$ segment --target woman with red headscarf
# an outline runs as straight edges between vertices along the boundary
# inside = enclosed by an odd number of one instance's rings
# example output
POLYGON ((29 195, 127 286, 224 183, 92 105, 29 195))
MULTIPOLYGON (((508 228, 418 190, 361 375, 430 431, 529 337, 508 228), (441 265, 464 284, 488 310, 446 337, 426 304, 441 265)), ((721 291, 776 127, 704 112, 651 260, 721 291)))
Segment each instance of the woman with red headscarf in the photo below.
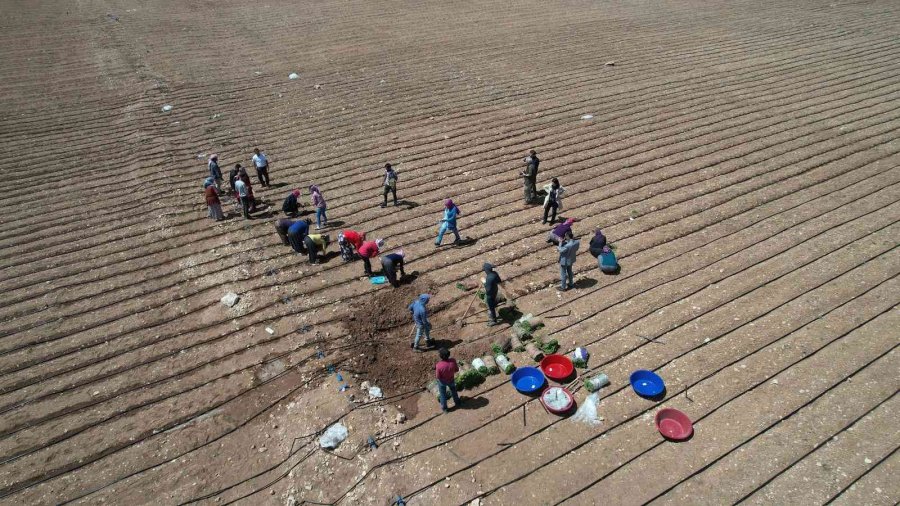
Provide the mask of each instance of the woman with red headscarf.
POLYGON ((440 222, 440 228, 435 243, 435 248, 440 246, 444 235, 448 230, 452 231, 455 237, 453 245, 458 245, 460 241, 460 237, 458 233, 456 219, 461 214, 459 209, 450 198, 445 201, 443 218, 440 222))

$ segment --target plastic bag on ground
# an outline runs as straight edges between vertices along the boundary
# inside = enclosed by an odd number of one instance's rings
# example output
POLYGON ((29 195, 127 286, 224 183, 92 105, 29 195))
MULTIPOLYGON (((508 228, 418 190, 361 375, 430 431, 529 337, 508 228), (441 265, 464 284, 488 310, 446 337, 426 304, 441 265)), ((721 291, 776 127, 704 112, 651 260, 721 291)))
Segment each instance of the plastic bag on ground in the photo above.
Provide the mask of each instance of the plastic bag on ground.
POLYGON ((571 420, 583 423, 592 426, 599 426, 604 419, 598 413, 599 393, 591 393, 578 408, 576 412, 571 418, 571 420))
POLYGON ((372 398, 374 399, 383 398, 383 393, 382 389, 376 386, 370 386, 368 389, 368 395, 372 398))
POLYGON ((320 447, 328 449, 336 449, 348 436, 348 429, 340 423, 338 423, 329 427, 319 439, 319 443, 320 447))

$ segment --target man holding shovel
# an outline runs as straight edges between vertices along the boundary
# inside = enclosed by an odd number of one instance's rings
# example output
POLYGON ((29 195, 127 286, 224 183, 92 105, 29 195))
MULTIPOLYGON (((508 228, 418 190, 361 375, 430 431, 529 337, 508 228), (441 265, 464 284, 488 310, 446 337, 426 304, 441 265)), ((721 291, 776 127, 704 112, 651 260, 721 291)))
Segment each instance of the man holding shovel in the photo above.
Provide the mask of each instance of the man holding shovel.
POLYGON ((422 351, 419 347, 419 342, 423 333, 425 336, 425 342, 426 346, 433 346, 434 343, 430 335, 431 325, 429 321, 426 306, 429 301, 431 296, 428 294, 422 294, 409 306, 416 328, 414 341, 411 346, 413 350, 422 351))
POLYGON ((485 294, 485 303, 487 304, 489 315, 489 320, 487 326, 491 327, 498 324, 497 315, 497 299, 498 291, 502 290, 504 295, 511 306, 515 306, 514 300, 509 296, 507 291, 503 285, 499 274, 493 270, 494 266, 487 262, 483 264, 483 269, 485 276, 482 281, 484 286, 485 294))

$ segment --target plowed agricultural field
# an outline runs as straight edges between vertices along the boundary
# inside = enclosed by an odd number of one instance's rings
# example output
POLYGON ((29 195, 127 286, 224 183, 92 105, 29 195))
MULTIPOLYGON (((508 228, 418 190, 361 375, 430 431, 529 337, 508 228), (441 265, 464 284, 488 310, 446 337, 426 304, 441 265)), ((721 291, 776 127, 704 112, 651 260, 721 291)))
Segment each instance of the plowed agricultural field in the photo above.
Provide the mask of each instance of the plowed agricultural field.
MULTIPOLYGON (((6 1, 0 21, 0 168, 4 210, 0 220, 0 504, 388 504, 399 495, 411 504, 896 504, 900 499, 900 396, 900 16, 896 0, 469 1, 299 0, 187 2, 170 0, 6 1), (487 328, 485 306, 477 304, 460 326, 485 261, 494 263, 521 311, 544 317, 546 339, 556 339, 565 353, 584 346, 592 354, 582 377, 604 372, 612 383, 601 391, 597 427, 551 414, 534 398, 518 394, 502 373, 463 393, 464 404, 444 415, 426 387, 437 353, 411 351, 408 305, 419 293, 431 293, 433 336, 467 362, 510 333, 509 322, 487 328), (290 189, 299 188, 308 214, 310 184, 319 184, 327 198, 330 236, 350 227, 405 251, 409 278, 399 290, 366 281, 360 261, 346 263, 333 252, 317 266, 282 245, 272 226, 290 189), (529 149, 541 156, 539 188, 556 176, 567 190, 560 215, 575 218, 580 241, 574 289, 559 292, 558 252, 546 243, 540 205, 523 204, 521 172, 529 149), (225 196, 226 221, 209 220, 201 187, 213 152, 226 173, 238 162, 249 168, 260 209, 245 221, 225 196), (694 421, 694 437, 678 444, 661 438, 652 417, 665 406, 680 409, 694 421), (586 244, 598 226, 616 248, 622 268, 616 276, 602 275, 586 244), (433 246, 444 200, 458 203, 463 245, 433 246), (627 378, 636 369, 653 369, 666 380, 666 395, 649 400, 634 395, 627 378), (399 205, 381 208, 382 166, 389 161, 399 171, 399 205), (249 159, 255 146, 269 154, 272 186, 259 187, 249 159), (334 451, 320 449, 319 436, 339 421, 350 436, 334 451), (229 291, 241 295, 233 308, 218 302, 229 291), (370 397, 366 383, 382 388, 384 398, 370 397)), ((579 379, 572 387, 579 405, 588 397, 579 379)), ((511 352, 517 366, 534 364, 525 353, 511 352)))

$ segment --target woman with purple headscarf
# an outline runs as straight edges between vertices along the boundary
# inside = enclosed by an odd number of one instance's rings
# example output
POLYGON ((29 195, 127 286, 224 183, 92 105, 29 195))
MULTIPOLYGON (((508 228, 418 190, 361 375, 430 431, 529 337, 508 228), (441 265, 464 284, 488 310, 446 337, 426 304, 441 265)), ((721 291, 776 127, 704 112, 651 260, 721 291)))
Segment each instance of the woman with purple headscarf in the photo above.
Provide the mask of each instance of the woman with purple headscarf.
POLYGON ((450 198, 445 201, 443 218, 440 222, 440 228, 435 243, 435 248, 440 246, 444 235, 448 230, 452 231, 455 237, 453 245, 458 245, 461 239, 458 233, 456 220, 460 213, 459 209, 450 198))
POLYGON ((318 186, 316 185, 311 185, 309 189, 312 199, 312 203, 315 209, 316 215, 316 229, 320 229, 326 226, 327 221, 326 210, 326 202, 318 186))

